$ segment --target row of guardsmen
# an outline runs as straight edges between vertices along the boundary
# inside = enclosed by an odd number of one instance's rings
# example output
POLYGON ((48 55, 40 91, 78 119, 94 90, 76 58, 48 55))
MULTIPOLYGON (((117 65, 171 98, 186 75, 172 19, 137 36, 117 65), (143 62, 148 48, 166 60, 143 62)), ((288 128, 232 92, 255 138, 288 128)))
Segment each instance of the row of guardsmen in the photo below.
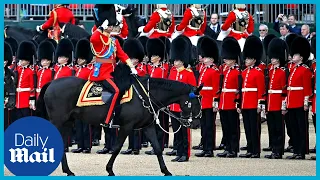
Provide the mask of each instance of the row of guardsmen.
MULTIPOLYGON (((121 38, 117 38, 121 45, 136 67, 139 76, 149 75, 154 78, 164 78, 180 81, 194 86, 204 85, 201 94, 202 111, 203 115, 201 119, 201 143, 195 149, 203 150, 195 155, 199 157, 213 157, 216 146, 216 115, 220 113, 223 135, 221 146, 225 151, 216 155, 220 157, 237 157, 239 152, 240 128, 239 114, 242 114, 247 142, 247 153, 238 155, 239 157, 250 158, 260 158, 260 141, 261 127, 259 114, 263 111, 267 112, 270 147, 273 153, 265 157, 279 160, 287 149, 294 153, 289 159, 305 159, 305 155, 309 153, 308 114, 309 102, 312 102, 312 111, 315 124, 315 63, 313 62, 308 68, 307 64, 311 50, 315 58, 315 37, 312 41, 312 47, 307 40, 299 36, 288 38, 287 42, 272 36, 263 45, 257 36, 248 36, 242 54, 238 41, 231 37, 224 38, 220 50, 216 41, 208 37, 204 36, 199 39, 197 47, 200 62, 193 71, 190 67, 192 63, 192 43, 188 37, 180 35, 170 43, 169 39, 161 37, 155 38, 140 37, 136 39, 129 39, 124 42, 121 38), (284 118, 290 140, 288 148, 284 150, 284 118), (264 50, 271 62, 267 66, 260 62, 264 50), (218 65, 220 57, 224 61, 223 65, 218 65)), ((19 44, 12 38, 5 38, 5 75, 16 80, 16 87, 14 91, 5 94, 5 128, 12 122, 20 118, 31 115, 35 109, 35 100, 42 87, 52 80, 73 75, 83 79, 87 79, 94 62, 89 39, 82 39, 73 43, 68 39, 62 39, 57 46, 54 41, 46 40, 39 44, 29 41, 24 41, 19 44)), ((78 149, 73 150, 74 153, 90 153, 92 144, 98 145, 98 141, 101 136, 101 127, 94 127, 76 120, 75 124, 77 137, 78 149), (95 132, 90 132, 93 127, 95 132)), ((174 137, 174 150, 167 155, 178 155, 173 161, 183 162, 188 160, 190 156, 190 129, 182 127, 174 137)), ((141 131, 133 131, 129 139, 129 149, 122 154, 138 154, 142 144, 146 146, 146 138, 141 138, 141 131)), ((112 147, 115 141, 117 130, 104 128, 106 141, 104 148, 96 153, 104 154, 112 152, 112 147)), ((163 151, 168 145, 169 136, 157 127, 158 139, 163 151)), ((160 114, 160 124, 165 130, 169 131, 169 118, 164 114, 160 114)), ((181 110, 177 104, 170 105, 170 110, 178 116, 181 110)), ((179 127, 178 122, 172 119, 172 127, 175 132, 179 127)), ((153 150, 145 152, 147 154, 154 154, 153 150)))

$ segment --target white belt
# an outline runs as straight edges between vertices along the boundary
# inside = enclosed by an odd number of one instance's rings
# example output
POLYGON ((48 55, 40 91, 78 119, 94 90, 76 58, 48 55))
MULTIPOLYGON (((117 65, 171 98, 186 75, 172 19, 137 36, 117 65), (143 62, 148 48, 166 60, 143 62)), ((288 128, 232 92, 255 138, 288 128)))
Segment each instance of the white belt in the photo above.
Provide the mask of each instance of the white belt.
POLYGON ((36 91, 38 93, 40 93, 41 89, 42 88, 37 88, 36 91))
POLYGON ((303 90, 305 88, 301 87, 287 87, 287 90, 291 91, 296 90, 303 90))
POLYGON ((237 92, 237 89, 228 89, 224 88, 223 87, 222 92, 237 92))
POLYGON ((257 88, 242 88, 242 92, 253 92, 257 91, 257 88))
POLYGON ((31 88, 16 88, 16 91, 19 92, 26 92, 31 90, 31 88))
POLYGON ((193 30, 199 30, 200 28, 193 27, 189 25, 187 27, 193 30))
POLYGON ((170 31, 165 31, 158 29, 153 29, 156 31, 160 33, 168 33, 170 31))
POLYGON ((281 94, 282 92, 282 90, 268 90, 268 93, 271 94, 281 94))
POLYGON ((203 87, 202 90, 213 90, 213 88, 211 87, 203 87))

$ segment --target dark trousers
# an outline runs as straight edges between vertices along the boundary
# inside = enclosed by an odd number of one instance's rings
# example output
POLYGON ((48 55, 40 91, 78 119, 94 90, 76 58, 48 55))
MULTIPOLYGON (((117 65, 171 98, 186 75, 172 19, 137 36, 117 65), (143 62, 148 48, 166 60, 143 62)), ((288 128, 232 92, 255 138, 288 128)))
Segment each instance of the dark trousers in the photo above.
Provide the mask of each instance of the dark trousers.
POLYGON ((132 130, 132 131, 129 136, 129 145, 128 149, 136 150, 140 150, 141 148, 141 131, 139 130, 132 130))
POLYGON ((101 138, 102 126, 98 125, 100 126, 92 125, 91 129, 92 127, 92 141, 97 140, 101 140, 101 138))
MULTIPOLYGON (((176 140, 177 152, 177 156, 185 156, 190 157, 190 129, 187 128, 183 126, 182 125, 180 129, 175 135, 177 136, 174 138, 178 139, 176 140)), ((172 121, 174 121, 178 123, 177 128, 177 130, 180 126, 180 122, 175 119, 172 119, 172 121)), ((172 112, 175 116, 180 117, 180 113, 178 112, 172 112)))
MULTIPOLYGON (((272 140, 273 138, 272 139, 273 135, 272 134, 273 132, 271 128, 271 126, 272 126, 268 120, 268 116, 267 119, 267 123, 268 137, 269 146, 267 147, 272 147, 272 140)), ((269 111, 268 113, 270 113, 269 111)))
POLYGON ((267 114, 268 129, 270 129, 269 132, 270 133, 269 136, 271 136, 271 143, 272 151, 273 153, 277 153, 283 155, 284 153, 285 134, 284 123, 284 119, 281 111, 269 111, 267 114))
POLYGON ((90 125, 80 120, 76 120, 75 122, 76 132, 76 138, 77 140, 78 148, 91 149, 92 145, 92 139, 91 134, 92 136, 91 129, 90 125))
POLYGON ((226 140, 225 139, 226 150, 231 153, 232 152, 238 153, 239 151, 239 144, 240 136, 239 138, 240 132, 240 124, 239 115, 237 111, 235 110, 221 110, 220 113, 220 117, 224 136, 226 140))
POLYGON ((105 133, 105 143, 104 147, 108 149, 112 149, 113 151, 113 147, 116 143, 117 133, 118 130, 114 128, 111 128, 103 127, 103 129, 105 133))
POLYGON ((293 142, 294 154, 300 154, 302 155, 309 154, 309 132, 308 127, 309 129, 308 116, 308 112, 306 111, 304 111, 303 107, 301 108, 296 108, 288 109, 289 119, 292 123, 292 129, 294 133, 292 135, 293 142))
MULTIPOLYGON (((164 148, 164 144, 166 143, 165 140, 165 134, 167 133, 163 132, 163 130, 158 126, 160 125, 156 125, 156 129, 157 137, 160 147, 163 152, 164 148)), ((165 118, 169 116, 165 115, 165 113, 161 112, 160 111, 159 115, 158 119, 159 117, 161 127, 166 130, 165 125, 166 118, 165 120, 165 118)))
POLYGON ((203 150, 206 151, 212 151, 215 149, 216 145, 216 126, 215 121, 217 112, 214 113, 212 108, 207 108, 209 109, 202 109, 202 115, 201 119, 202 123, 201 129, 202 127, 203 137, 203 150))
POLYGON ((257 109, 243 109, 242 111, 244 127, 245 129, 245 133, 247 141, 247 152, 250 153, 256 154, 261 152, 261 144, 260 140, 261 130, 261 124, 260 119, 258 116, 257 109))
POLYGON ((12 110, 12 122, 13 122, 21 118, 26 117, 31 115, 31 110, 28 108, 16 108, 12 110))
POLYGON ((11 119, 10 114, 11 113, 9 109, 8 111, 8 108, 4 108, 4 130, 6 130, 11 123, 11 119))
POLYGON ((143 133, 144 130, 143 129, 139 131, 141 131, 141 143, 147 143, 148 141, 147 136, 146 138, 144 131, 143 133))
POLYGON ((289 120, 289 113, 286 113, 285 116, 285 123, 287 134, 289 137, 288 144, 289 146, 293 146, 293 142, 292 140, 293 134, 292 121, 289 120))
MULTIPOLYGON (((173 132, 176 132, 180 126, 180 125, 179 121, 175 120, 177 119, 171 118, 171 120, 173 132)), ((173 148, 174 150, 178 150, 178 140, 179 142, 177 135, 177 133, 175 133, 174 136, 173 144, 173 148)), ((180 117, 180 113, 175 112, 171 112, 174 114, 178 117, 180 117)))
POLYGON ((315 128, 315 133, 316 131, 316 114, 313 114, 312 116, 314 128, 315 128))

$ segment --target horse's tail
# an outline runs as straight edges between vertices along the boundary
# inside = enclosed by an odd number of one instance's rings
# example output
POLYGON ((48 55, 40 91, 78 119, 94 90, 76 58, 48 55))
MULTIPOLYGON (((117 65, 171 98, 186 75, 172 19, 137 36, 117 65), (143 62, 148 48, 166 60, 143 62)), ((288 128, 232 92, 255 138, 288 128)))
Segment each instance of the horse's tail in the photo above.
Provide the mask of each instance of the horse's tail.
POLYGON ((45 104, 44 97, 45 93, 47 89, 51 83, 50 81, 49 83, 45 84, 42 88, 38 97, 36 105, 36 116, 47 119, 47 115, 48 116, 45 104))

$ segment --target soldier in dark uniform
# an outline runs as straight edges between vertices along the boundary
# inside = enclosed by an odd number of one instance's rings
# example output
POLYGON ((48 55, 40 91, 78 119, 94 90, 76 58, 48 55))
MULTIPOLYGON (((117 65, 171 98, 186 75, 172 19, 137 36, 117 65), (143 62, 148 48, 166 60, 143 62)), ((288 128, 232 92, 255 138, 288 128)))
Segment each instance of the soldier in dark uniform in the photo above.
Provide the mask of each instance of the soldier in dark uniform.
POLYGON ((9 110, 11 110, 15 107, 16 99, 16 77, 12 70, 11 71, 8 67, 11 65, 13 57, 12 50, 10 44, 4 42, 4 130, 8 129, 7 128, 11 123, 11 118, 9 114, 9 110))

